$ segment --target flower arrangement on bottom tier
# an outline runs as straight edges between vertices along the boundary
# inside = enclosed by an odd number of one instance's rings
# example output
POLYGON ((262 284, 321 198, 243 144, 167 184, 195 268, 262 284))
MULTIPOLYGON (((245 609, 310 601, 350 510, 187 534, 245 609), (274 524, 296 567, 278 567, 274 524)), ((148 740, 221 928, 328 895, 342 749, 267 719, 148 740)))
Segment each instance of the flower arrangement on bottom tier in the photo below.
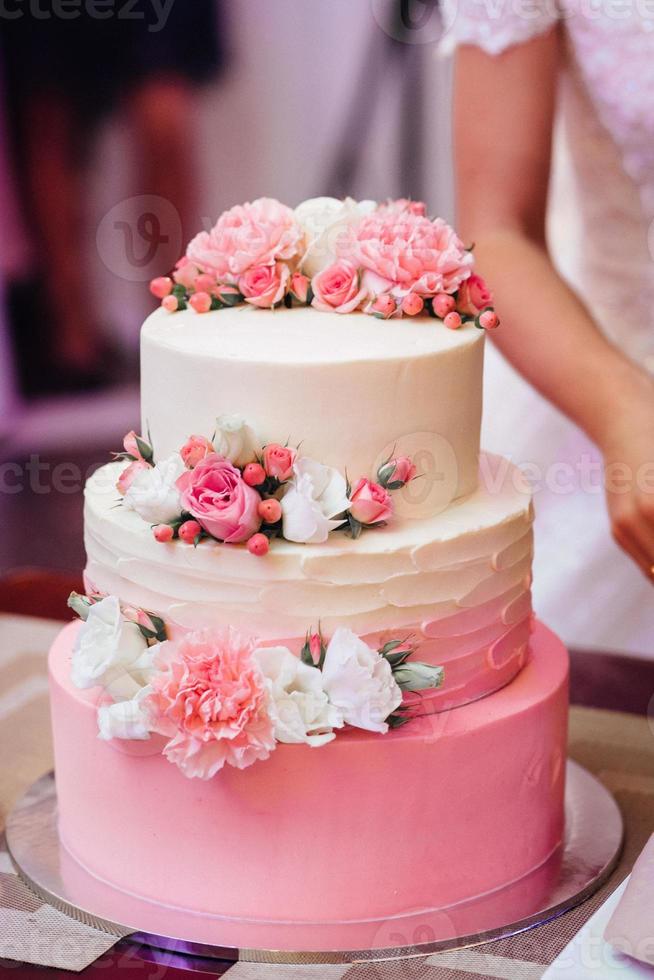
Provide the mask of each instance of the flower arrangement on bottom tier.
POLYGON ((159 616, 120 603, 117 597, 97 594, 82 596, 73 592, 68 603, 82 620, 72 656, 71 680, 78 689, 102 688, 97 714, 100 739, 148 740, 155 733, 166 738, 162 753, 189 778, 212 779, 226 764, 242 769, 269 757, 279 742, 319 747, 328 744, 345 725, 381 734, 408 721, 402 707, 403 691, 417 692, 442 686, 444 669, 410 660, 413 649, 407 640, 393 639, 376 651, 348 628, 338 628, 327 642, 319 629, 308 633, 299 658, 284 646, 262 646, 255 638, 242 636, 233 630, 205 630, 168 638, 167 626, 159 616))

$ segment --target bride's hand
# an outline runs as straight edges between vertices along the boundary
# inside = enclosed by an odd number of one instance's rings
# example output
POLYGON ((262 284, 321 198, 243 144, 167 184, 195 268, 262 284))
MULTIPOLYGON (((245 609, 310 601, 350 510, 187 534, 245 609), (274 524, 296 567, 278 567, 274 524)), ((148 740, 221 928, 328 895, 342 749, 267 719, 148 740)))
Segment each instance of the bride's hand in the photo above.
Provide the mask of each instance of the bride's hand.
POLYGON ((613 416, 603 427, 599 439, 605 462, 605 490, 613 535, 618 544, 631 556, 650 580, 654 583, 654 380, 636 370, 625 392, 615 398, 613 416))

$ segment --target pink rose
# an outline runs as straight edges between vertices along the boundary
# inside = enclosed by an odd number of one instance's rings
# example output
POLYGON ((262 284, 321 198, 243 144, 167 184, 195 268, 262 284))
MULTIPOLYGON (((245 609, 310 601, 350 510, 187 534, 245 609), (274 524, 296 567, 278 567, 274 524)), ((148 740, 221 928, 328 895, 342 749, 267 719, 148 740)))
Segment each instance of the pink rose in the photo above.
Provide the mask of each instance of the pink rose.
POLYGON ((391 292, 398 297, 414 291, 422 295, 431 295, 437 292, 454 292, 471 273, 474 259, 450 226, 441 219, 432 220, 416 214, 381 210, 367 216, 341 236, 337 244, 338 254, 354 266, 364 269, 363 281, 373 293, 391 292))
POLYGON ((189 469, 193 469, 203 459, 210 454, 214 452, 214 448, 211 442, 203 436, 197 435, 191 435, 180 451, 181 456, 185 466, 189 469))
POLYGON ((492 304, 492 295, 483 278, 473 273, 468 279, 463 282, 459 288, 457 295, 457 308, 461 313, 474 316, 479 312, 492 304))
POLYGON ((239 278, 238 287, 246 302, 261 308, 271 308, 281 302, 287 290, 290 275, 288 267, 279 262, 274 265, 259 265, 252 267, 239 278))
POLYGON ((267 759, 276 746, 272 722, 267 709, 268 699, 264 679, 252 656, 254 644, 235 634, 206 631, 186 634, 176 641, 167 641, 159 645, 155 660, 156 671, 152 681, 153 691, 145 701, 153 730, 170 739, 164 748, 164 756, 190 778, 210 779, 227 764, 242 770, 257 761, 267 759))
POLYGON ((177 481, 176 485, 181 495, 182 508, 193 516, 206 532, 217 539, 229 543, 238 543, 246 540, 259 530, 261 519, 258 514, 259 494, 245 483, 239 470, 223 457, 214 453, 207 456, 197 464, 195 468, 184 473, 177 481))
POLYGON ((119 493, 124 496, 138 474, 143 471, 150 468, 150 464, 141 459, 137 459, 129 464, 121 473, 116 485, 119 493))
POLYGON ((297 271, 291 276, 290 285, 290 290, 294 297, 302 304, 306 304, 308 297, 310 283, 310 279, 305 275, 297 271))
POLYGON ((414 463, 409 457, 403 456, 391 460, 389 466, 394 465, 390 482, 400 482, 403 484, 410 482, 416 475, 417 469, 414 463))
POLYGON ((274 199, 261 198, 253 202, 234 207, 223 213, 211 232, 202 232, 193 239, 187 248, 187 257, 204 271, 212 273, 218 278, 234 282, 250 268, 261 265, 272 265, 279 260, 289 260, 297 256, 302 248, 303 234, 292 210, 274 199))
POLYGON ((425 216, 427 212, 426 205, 423 201, 415 201, 405 198, 400 198, 394 200, 390 199, 379 206, 378 213, 412 214, 420 216, 425 216))
POLYGON ((268 476, 273 477, 282 482, 290 479, 297 454, 293 449, 276 444, 270 444, 265 447, 263 451, 263 463, 265 471, 268 476))
POLYGON ((392 515, 392 503, 390 494, 384 487, 365 478, 361 478, 351 495, 349 513, 361 524, 368 525, 388 520, 392 515))
POLYGON ((138 437, 134 430, 133 430, 126 434, 123 440, 123 445, 125 452, 136 460, 142 460, 143 458, 137 440, 141 437, 138 437))
POLYGON ((354 311, 366 297, 367 293, 365 289, 361 287, 359 272, 356 266, 347 261, 341 259, 328 266, 314 277, 311 283, 314 295, 312 306, 321 311, 327 312, 348 313, 354 311))

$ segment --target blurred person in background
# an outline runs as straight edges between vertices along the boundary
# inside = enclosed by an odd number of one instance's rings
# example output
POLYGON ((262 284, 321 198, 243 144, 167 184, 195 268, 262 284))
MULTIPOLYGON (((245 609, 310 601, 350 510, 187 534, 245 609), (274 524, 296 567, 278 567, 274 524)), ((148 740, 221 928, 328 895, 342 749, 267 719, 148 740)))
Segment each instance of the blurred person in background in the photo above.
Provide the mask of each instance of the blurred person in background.
MULTIPOLYGON (((18 2, 0 18, 0 35, 7 114, 21 210, 33 245, 34 261, 12 273, 8 289, 9 312, 24 385, 28 391, 85 389, 101 384, 112 371, 113 354, 99 311, 93 308, 88 287, 87 239, 84 223, 89 158, 99 124, 116 110, 127 113, 137 156, 134 193, 159 196, 174 205, 187 238, 195 230, 191 125, 195 86, 214 77, 222 57, 215 0, 172 0, 159 4, 141 0, 134 4, 94 5, 80 2, 77 8, 63 11, 60 4, 43 0, 37 5, 18 2)), ((162 265, 171 264, 180 256, 159 254, 162 265)))
POLYGON ((506 449, 517 462, 532 462, 546 487, 537 497, 536 606, 538 613, 572 643, 619 648, 652 655, 654 649, 654 397, 654 275, 650 230, 654 214, 654 18, 641 5, 621 6, 618 17, 610 4, 589 10, 567 0, 560 5, 538 0, 527 9, 509 0, 490 7, 475 0, 445 0, 444 48, 455 49, 454 116, 459 232, 476 245, 479 269, 492 285, 503 322, 496 343, 522 376, 565 414, 558 414, 493 352, 489 352, 486 416, 493 449, 506 449), (608 519, 602 500, 602 462, 605 467, 608 519))

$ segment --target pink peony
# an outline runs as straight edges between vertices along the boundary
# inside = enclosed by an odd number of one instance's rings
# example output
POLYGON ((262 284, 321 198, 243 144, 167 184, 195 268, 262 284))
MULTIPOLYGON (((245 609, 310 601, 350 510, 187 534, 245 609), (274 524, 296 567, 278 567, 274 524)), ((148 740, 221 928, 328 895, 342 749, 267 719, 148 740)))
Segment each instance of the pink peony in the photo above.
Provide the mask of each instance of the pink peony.
POLYGON ((384 487, 365 478, 361 478, 351 494, 349 512, 361 524, 368 525, 387 520, 392 516, 392 503, 390 494, 384 487))
POLYGON ((340 238, 338 244, 338 255, 366 271, 363 278, 370 291, 377 294, 391 291, 397 296, 402 296, 411 291, 424 295, 432 295, 437 292, 453 293, 471 273, 473 262, 472 254, 466 250, 452 228, 441 219, 432 220, 416 214, 378 211, 366 217, 340 238))
POLYGON ((268 712, 268 700, 264 679, 252 656, 254 644, 230 631, 226 633, 208 631, 187 634, 179 639, 161 643, 155 658, 155 672, 152 682, 152 693, 145 699, 152 729, 170 739, 164 749, 164 756, 190 778, 210 779, 227 764, 242 770, 257 761, 267 759, 275 747, 272 722, 268 712))
POLYGON ((492 304, 492 295, 483 278, 473 273, 459 288, 457 296, 457 308, 461 313, 474 316, 479 312, 492 304))
POLYGON ((246 302, 261 308, 271 308, 281 302, 287 290, 290 276, 288 267, 280 262, 273 265, 261 265, 253 266, 238 279, 238 287, 246 302))
POLYGON ((181 456, 185 466, 189 469, 193 469, 198 463, 208 455, 214 452, 213 444, 203 436, 199 435, 191 435, 180 451, 181 456))
POLYGON ((121 473, 116 485, 119 493, 124 496, 134 480, 138 475, 142 471, 150 468, 150 464, 141 459, 137 459, 129 464, 121 473))
POLYGON ((355 266, 346 260, 340 259, 315 275, 311 284, 314 295, 312 306, 318 310, 326 312, 349 313, 355 310, 367 296, 366 290, 361 287, 359 272, 355 266))
POLYGON ((281 482, 288 480, 292 476, 293 467, 297 454, 295 450, 278 444, 268 444, 263 451, 263 464, 266 474, 277 479, 281 482))
POLYGON ((195 468, 182 474, 175 484, 181 495, 182 508, 193 516, 209 535, 227 543, 237 543, 245 541, 260 529, 261 519, 258 514, 258 505, 261 499, 256 490, 246 484, 239 470, 223 457, 213 453, 204 458, 195 468))
POLYGON ((391 213, 398 215, 405 214, 412 214, 425 217, 427 212, 425 203, 421 201, 415 201, 405 198, 394 199, 396 200, 391 199, 379 205, 378 212, 386 214, 391 213))
POLYGON ((251 203, 236 206, 223 213, 211 232, 202 232, 193 239, 187 249, 187 258, 204 271, 232 282, 253 266, 272 265, 279 260, 289 260, 297 256, 302 248, 303 234, 292 210, 274 199, 261 198, 251 203))

